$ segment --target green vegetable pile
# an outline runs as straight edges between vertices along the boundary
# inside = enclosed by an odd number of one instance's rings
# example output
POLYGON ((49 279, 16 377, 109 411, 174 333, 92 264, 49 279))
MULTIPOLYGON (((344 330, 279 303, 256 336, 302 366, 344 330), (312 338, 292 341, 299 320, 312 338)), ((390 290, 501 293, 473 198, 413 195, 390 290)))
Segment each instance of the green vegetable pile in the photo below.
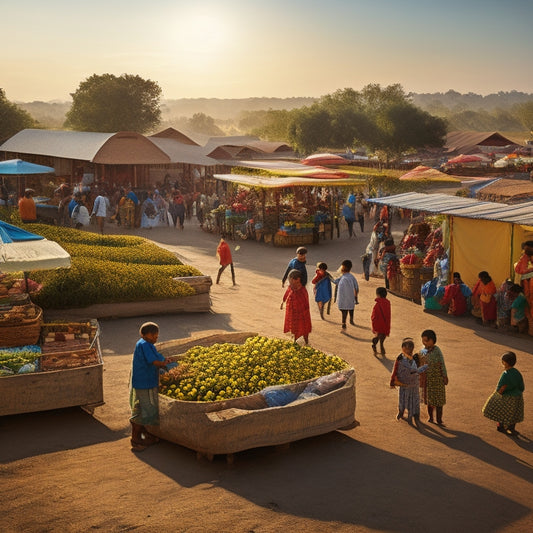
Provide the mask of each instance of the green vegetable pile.
MULTIPOLYGON (((32 363, 42 355, 39 353, 28 351, 22 351, 24 350, 13 352, 0 349, 0 369, 6 369, 10 370, 14 373, 17 373, 25 364, 32 363)), ((10 375, 8 371, 3 373, 0 373, 0 375, 10 375)))
POLYGON ((198 346, 188 350, 178 366, 162 376, 160 380, 160 393, 175 399, 191 401, 216 401, 245 396, 258 392, 268 386, 294 383, 330 374, 349 367, 347 363, 339 357, 326 354, 308 346, 301 347, 291 341, 257 336, 249 338, 243 345, 229 344, 215 344, 209 347, 198 346))

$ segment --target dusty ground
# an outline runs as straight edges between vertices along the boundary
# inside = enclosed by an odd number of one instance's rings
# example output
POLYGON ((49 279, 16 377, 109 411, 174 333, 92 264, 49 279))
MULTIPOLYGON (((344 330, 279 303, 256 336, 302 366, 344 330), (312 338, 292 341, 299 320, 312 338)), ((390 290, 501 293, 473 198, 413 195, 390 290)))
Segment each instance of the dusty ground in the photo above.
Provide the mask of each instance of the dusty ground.
MULTIPOLYGON (((370 347, 369 315, 379 280, 362 281, 360 256, 370 234, 347 240, 347 235, 309 247, 309 272, 318 261, 326 261, 334 271, 343 259, 352 258, 361 288, 359 305, 356 309, 356 326, 340 334, 340 312, 334 307, 325 322, 313 306, 311 343, 318 348, 340 355, 355 367, 357 374, 357 418, 362 424, 353 430, 333 433, 293 443, 288 450, 265 448, 240 453, 231 467, 222 456, 211 462, 197 459, 193 451, 165 442, 136 455, 129 449, 127 374, 139 325, 150 317, 102 321, 102 344, 105 361, 104 390, 106 404, 90 415, 78 408, 0 418, 0 472, 1 530, 6 532, 87 531, 120 531, 253 532, 304 531, 478 532, 533 531, 533 446, 530 439, 533 435, 533 343, 530 337, 511 336, 479 326, 472 318, 456 319, 424 313, 420 306, 391 295, 393 314, 392 333, 386 344, 387 357, 374 356, 370 347), (445 429, 425 423, 419 431, 396 419, 397 392, 388 388, 389 374, 403 336, 412 335, 418 342, 422 329, 434 328, 444 354, 450 379, 447 404, 444 410, 445 429), (526 384, 526 421, 518 426, 522 437, 515 439, 501 434, 479 411, 494 388, 501 371, 500 354, 507 349, 515 350, 526 384)), ((212 313, 156 317, 161 327, 160 341, 222 331, 248 330, 282 337, 281 276, 294 251, 249 241, 239 241, 240 250, 234 252, 238 286, 232 288, 229 272, 224 272, 221 285, 212 287, 212 313)), ((218 238, 189 223, 183 233, 169 228, 136 231, 171 249, 209 275, 216 276, 217 263, 214 255, 218 238)))

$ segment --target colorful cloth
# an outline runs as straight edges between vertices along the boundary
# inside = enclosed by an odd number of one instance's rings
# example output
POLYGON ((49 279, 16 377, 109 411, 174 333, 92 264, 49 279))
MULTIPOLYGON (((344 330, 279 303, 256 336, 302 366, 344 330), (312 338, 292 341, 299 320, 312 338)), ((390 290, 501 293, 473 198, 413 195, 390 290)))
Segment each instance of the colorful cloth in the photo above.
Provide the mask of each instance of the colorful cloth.
POLYGON ((220 266, 226 266, 232 263, 232 257, 230 247, 226 241, 221 241, 218 246, 216 253, 219 259, 220 266))
POLYGON ((443 305, 449 304, 448 313, 457 316, 462 316, 467 312, 468 306, 467 296, 465 294, 465 288, 468 292, 466 294, 471 294, 470 289, 462 283, 460 284, 454 284, 446 285, 444 296, 440 303, 443 305))
POLYGON ((494 321, 497 319, 497 306, 495 296, 497 291, 493 280, 486 284, 485 284, 479 279, 472 292, 472 294, 479 303, 479 305, 483 322, 494 321))
POLYGON ((312 328, 307 289, 303 286, 294 291, 290 286, 286 291, 284 295, 283 300, 286 304, 284 324, 284 333, 290 332, 294 335, 295 340, 310 333, 312 328))
POLYGON ((315 302, 321 302, 326 303, 330 301, 332 296, 332 292, 331 279, 328 273, 324 271, 317 269, 316 274, 312 281, 315 286, 315 302))
POLYGON ((420 364, 428 364, 428 368, 420 381, 423 400, 425 404, 435 407, 443 407, 446 403, 445 377, 447 379, 447 373, 442 352, 438 346, 434 345, 430 351, 424 349, 420 351, 420 364))
POLYGON ((420 412, 419 379, 419 375, 417 365, 414 359, 411 360, 402 354, 400 354, 395 361, 390 382, 390 386, 399 386, 399 401, 398 408, 399 412, 407 411, 410 418, 414 416, 419 416, 420 412))
POLYGON ((390 301, 386 298, 379 297, 375 299, 375 304, 372 310, 371 319, 373 334, 383 334, 387 336, 390 336, 391 316, 391 308, 390 301))

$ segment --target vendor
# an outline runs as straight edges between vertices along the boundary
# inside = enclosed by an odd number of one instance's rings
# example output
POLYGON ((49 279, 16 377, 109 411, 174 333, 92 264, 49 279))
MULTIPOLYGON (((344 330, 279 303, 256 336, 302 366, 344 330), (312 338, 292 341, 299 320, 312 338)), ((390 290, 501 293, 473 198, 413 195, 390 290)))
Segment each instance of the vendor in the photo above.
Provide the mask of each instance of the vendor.
POLYGON ((448 313, 457 316, 461 316, 465 314, 469 308, 470 302, 469 302, 472 292, 468 286, 462 282, 460 273, 454 271, 453 278, 453 283, 446 286, 444 296, 440 303, 442 305, 448 305, 448 313))
POLYGON ((19 212, 22 222, 27 223, 37 222, 36 207, 33 197, 33 189, 26 188, 25 191, 24 196, 20 198, 18 204, 19 212))

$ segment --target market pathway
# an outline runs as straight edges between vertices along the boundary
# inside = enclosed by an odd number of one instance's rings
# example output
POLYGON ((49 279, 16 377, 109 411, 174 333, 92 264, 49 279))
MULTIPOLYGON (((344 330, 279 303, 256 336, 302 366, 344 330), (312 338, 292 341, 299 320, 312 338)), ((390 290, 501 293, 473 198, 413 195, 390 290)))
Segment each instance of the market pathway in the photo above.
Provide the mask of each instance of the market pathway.
MULTIPOLYGON (((223 331, 247 330, 282 337, 283 312, 278 308, 283 294, 280 279, 295 250, 251 241, 231 242, 238 286, 232 287, 230 273, 225 271, 220 284, 212 287, 212 313, 102 321, 102 344, 105 361, 104 384, 105 404, 91 416, 78 409, 73 409, 0 418, 0 491, 3 531, 122 531, 253 532, 306 531, 484 532, 533 530, 533 404, 530 390, 533 386, 533 344, 530 337, 506 335, 479 325, 471 318, 456 319, 425 313, 419 305, 392 295, 392 335, 386 342, 387 356, 374 356, 370 346, 370 313, 379 279, 362 280, 360 256, 369 239, 369 231, 350 240, 344 232, 340 238, 309 247, 308 270, 311 275, 317 262, 326 261, 333 273, 345 257, 353 260, 361 291, 353 325, 344 335, 340 330, 340 313, 334 304, 324 322, 312 306, 313 331, 309 340, 314 347, 339 355, 355 367, 357 375, 357 417, 360 427, 293 443, 288 450, 260 449, 239 453, 232 468, 219 456, 213 462, 197 461, 194 452, 169 443, 162 443, 136 455, 130 451, 128 436, 128 376, 132 350, 142 321, 154 318, 161 326, 160 341, 223 331), (420 348, 420 332, 428 327, 436 330, 450 378, 442 428, 424 422, 419 431, 396 419, 397 391, 388 388, 391 367, 403 337, 412 335, 420 348), (495 431, 495 425, 481 415, 481 408, 501 374, 500 353, 514 349, 526 383, 526 421, 518 426, 522 436, 515 440, 495 431)), ((193 221, 182 231, 166 228, 134 231, 171 250, 215 279, 218 268, 215 252, 219 236, 203 232, 193 221)), ((110 232, 121 233, 120 228, 108 226, 110 232)))

